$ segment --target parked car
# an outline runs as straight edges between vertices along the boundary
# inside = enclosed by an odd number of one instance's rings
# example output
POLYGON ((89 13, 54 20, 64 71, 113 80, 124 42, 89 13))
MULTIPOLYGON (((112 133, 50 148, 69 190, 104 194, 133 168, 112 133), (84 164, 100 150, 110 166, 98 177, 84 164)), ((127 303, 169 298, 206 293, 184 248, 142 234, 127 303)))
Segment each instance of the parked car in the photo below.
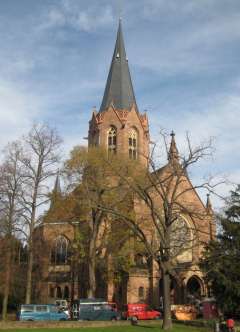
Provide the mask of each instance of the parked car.
POLYGON ((101 299, 81 299, 74 302, 72 310, 73 314, 73 318, 79 320, 116 320, 120 319, 120 316, 116 310, 109 304, 105 300, 101 299))
POLYGON ((52 304, 42 305, 44 304, 29 304, 27 305, 21 305, 19 310, 17 314, 17 319, 21 321, 46 321, 50 320, 59 321, 64 321, 68 320, 68 315, 58 308, 56 305, 52 304))
POLYGON ((69 320, 70 318, 70 307, 68 301, 63 299, 59 299, 61 300, 56 300, 55 303, 58 308, 58 309, 67 314, 69 320))
POLYGON ((122 313, 122 317, 125 319, 132 319, 132 318, 140 320, 156 319, 160 319, 161 317, 161 313, 158 311, 152 309, 146 304, 141 303, 139 304, 127 304, 124 309, 122 313))
POLYGON ((113 310, 117 312, 118 310, 117 304, 114 302, 108 302, 108 303, 111 307, 113 310))

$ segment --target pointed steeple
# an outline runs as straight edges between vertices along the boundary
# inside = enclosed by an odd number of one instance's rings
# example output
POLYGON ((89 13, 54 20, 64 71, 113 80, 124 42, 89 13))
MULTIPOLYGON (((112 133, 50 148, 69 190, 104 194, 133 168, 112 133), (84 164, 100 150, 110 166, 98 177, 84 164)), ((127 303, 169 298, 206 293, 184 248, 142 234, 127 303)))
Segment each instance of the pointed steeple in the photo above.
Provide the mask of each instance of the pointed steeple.
POLYGON ((58 170, 57 174, 54 187, 53 192, 56 194, 61 195, 61 191, 60 180, 59 172, 58 170))
POLYGON ((179 153, 176 145, 175 138, 175 133, 172 131, 170 135, 171 135, 171 140, 170 147, 168 155, 168 158, 169 162, 178 162, 179 160, 179 153))
POLYGON ((120 18, 115 47, 109 72, 102 102, 100 109, 100 113, 105 110, 112 104, 117 109, 126 109, 130 110, 134 103, 136 106, 136 102, 134 92, 131 79, 124 43, 122 28, 121 20, 120 18))
POLYGON ((60 183, 60 177, 59 172, 58 170, 57 175, 55 181, 54 187, 51 195, 50 209, 54 208, 55 204, 55 203, 58 199, 62 197, 62 195, 60 183))
POLYGON ((213 214, 213 211, 211 202, 210 198, 210 195, 208 192, 207 196, 206 209, 208 214, 211 214, 209 215, 213 214))

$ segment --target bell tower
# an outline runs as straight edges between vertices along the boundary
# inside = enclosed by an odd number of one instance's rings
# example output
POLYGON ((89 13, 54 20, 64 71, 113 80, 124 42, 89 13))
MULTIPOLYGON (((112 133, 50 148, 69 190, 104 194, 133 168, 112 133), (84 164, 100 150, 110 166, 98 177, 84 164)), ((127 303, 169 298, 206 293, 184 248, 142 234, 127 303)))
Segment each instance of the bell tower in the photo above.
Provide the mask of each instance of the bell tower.
POLYGON ((120 18, 118 28, 117 37, 109 72, 102 102, 99 111, 93 110, 92 118, 89 123, 88 142, 89 146, 102 146, 110 153, 122 154, 126 157, 137 160, 147 167, 149 151, 149 130, 148 119, 146 113, 141 114, 138 109, 133 88, 128 62, 125 49, 122 28, 122 23, 120 18))

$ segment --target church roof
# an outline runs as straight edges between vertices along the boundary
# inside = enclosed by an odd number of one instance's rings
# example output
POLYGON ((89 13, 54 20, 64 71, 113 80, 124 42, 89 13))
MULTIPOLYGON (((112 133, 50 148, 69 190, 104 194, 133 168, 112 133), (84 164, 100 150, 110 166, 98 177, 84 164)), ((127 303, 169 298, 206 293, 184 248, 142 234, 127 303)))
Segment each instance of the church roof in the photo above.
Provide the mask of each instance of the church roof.
POLYGON ((130 109, 134 103, 136 106, 136 102, 129 69, 128 62, 125 49, 122 29, 121 20, 119 20, 119 25, 118 29, 116 42, 111 64, 110 69, 108 76, 102 103, 100 108, 100 112, 105 110, 112 104, 117 109, 130 109))

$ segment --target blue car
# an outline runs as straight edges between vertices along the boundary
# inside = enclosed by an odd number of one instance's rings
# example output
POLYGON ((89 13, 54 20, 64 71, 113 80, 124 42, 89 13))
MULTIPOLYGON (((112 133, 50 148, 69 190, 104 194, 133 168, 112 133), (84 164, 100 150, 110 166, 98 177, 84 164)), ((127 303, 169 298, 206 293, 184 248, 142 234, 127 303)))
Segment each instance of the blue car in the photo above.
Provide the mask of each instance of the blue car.
POLYGON ((116 310, 109 304, 105 300, 101 299, 97 299, 93 298, 95 299, 85 299, 75 300, 72 307, 73 319, 82 320, 88 320, 88 321, 92 320, 111 321, 115 321, 120 319, 120 316, 116 310))
POLYGON ((46 305, 38 304, 40 305, 34 304, 30 304, 26 305, 21 305, 17 317, 18 320, 23 321, 51 321, 49 320, 58 321, 64 321, 68 320, 68 315, 62 311, 55 305, 50 304, 46 305))

